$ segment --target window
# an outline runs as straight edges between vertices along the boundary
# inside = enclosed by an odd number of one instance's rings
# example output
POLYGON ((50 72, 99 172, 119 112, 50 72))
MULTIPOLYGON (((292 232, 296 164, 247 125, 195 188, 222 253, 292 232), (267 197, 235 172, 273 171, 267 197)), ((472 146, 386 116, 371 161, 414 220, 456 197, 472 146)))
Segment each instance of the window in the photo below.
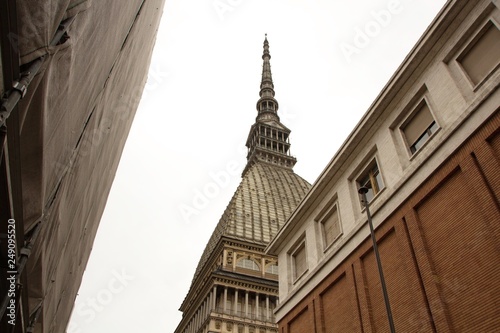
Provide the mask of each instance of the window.
POLYGON ((366 194, 367 201, 369 202, 373 199, 375 195, 379 193, 384 187, 383 181, 376 160, 374 159, 367 168, 357 180, 358 188, 363 187, 369 188, 366 194))
POLYGON ((246 258, 239 260, 236 265, 238 267, 244 268, 247 269, 259 271, 260 269, 257 263, 253 260, 246 258))
POLYGON ((492 21, 488 21, 487 23, 476 37, 457 59, 468 76, 474 85, 476 85, 485 79, 500 63, 500 31, 492 21))
POLYGON ((337 194, 335 193, 328 201, 314 219, 316 223, 316 233, 317 239, 321 239, 321 241, 318 241, 317 248, 319 252, 323 251, 324 253, 342 234, 342 227, 340 217, 337 194))
POLYGON ((269 265, 266 269, 266 273, 277 275, 278 275, 278 265, 274 264, 269 265))
POLYGON ((293 267, 294 275, 294 280, 297 280, 307 269, 306 252, 305 245, 305 241, 303 241, 292 254, 293 267))
POLYGON ((335 241, 341 234, 341 228, 340 223, 339 216, 336 203, 333 208, 324 216, 320 223, 321 231, 323 238, 324 250, 335 241))
POLYGON ((413 116, 403 125, 401 129, 405 138, 409 148, 412 154, 415 154, 424 144, 430 138, 432 134, 436 132, 438 128, 438 126, 430 111, 430 109, 424 99, 420 104, 413 116))

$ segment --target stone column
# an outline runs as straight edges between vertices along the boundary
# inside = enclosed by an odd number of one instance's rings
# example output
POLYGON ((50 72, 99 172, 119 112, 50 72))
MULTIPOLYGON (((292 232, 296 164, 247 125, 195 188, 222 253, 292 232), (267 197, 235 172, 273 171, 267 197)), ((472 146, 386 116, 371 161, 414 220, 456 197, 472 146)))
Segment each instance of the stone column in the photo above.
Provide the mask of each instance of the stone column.
POLYGON ((249 318, 248 317, 249 315, 248 312, 248 299, 249 295, 248 290, 246 290, 245 295, 245 317, 249 318))
POLYGON ((204 300, 201 307, 201 325, 202 327, 205 320, 206 316, 206 306, 205 308, 206 304, 204 300))
POLYGON ((216 308, 217 289, 217 288, 216 284, 213 288, 212 295, 212 309, 215 310, 216 308))
POLYGON ((266 295, 266 317, 269 322, 270 317, 269 306, 269 295, 266 295))
POLYGON ((199 327, 200 317, 200 309, 198 308, 195 314, 194 329, 196 331, 197 331, 199 327))
POLYGON ((223 312, 226 313, 227 307, 227 287, 224 287, 224 294, 223 303, 224 301, 223 306, 223 312))
POLYGON ((236 316, 238 309, 238 289, 235 289, 234 304, 233 308, 233 312, 236 316))
POLYGON ((260 320, 259 302, 259 295, 260 294, 256 293, 256 318, 258 318, 260 320))

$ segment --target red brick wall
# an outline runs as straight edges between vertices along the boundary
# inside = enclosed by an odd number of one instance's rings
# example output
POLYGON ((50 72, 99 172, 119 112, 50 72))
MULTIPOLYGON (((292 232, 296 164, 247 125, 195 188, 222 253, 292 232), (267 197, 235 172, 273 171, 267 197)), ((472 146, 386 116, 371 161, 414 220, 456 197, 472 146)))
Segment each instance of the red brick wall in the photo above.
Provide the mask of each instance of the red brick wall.
POLYGON ((303 329, 306 327, 314 330, 315 325, 314 318, 314 304, 310 305, 308 304, 299 310, 297 314, 290 319, 287 324, 287 332, 303 332, 303 329))
MULTIPOLYGON (((496 332, 500 331, 500 225, 500 113, 496 112, 489 121, 470 138, 377 229, 376 233, 395 325, 397 332, 496 332)), ((289 313, 279 323, 281 333, 383 332, 389 331, 378 273, 370 239, 366 239, 354 252, 289 313)))

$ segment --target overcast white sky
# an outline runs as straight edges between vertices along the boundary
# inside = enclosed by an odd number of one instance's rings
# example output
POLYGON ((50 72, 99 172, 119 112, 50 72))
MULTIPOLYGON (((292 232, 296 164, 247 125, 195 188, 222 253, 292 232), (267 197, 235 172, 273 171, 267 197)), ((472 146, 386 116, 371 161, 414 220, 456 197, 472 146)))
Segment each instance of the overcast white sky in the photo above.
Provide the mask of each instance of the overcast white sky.
POLYGON ((444 4, 445 0, 363 0, 351 1, 329 0, 167 0, 153 58, 148 82, 125 148, 76 303, 68 333, 90 333, 129 332, 172 333, 181 319, 179 308, 188 290, 199 258, 213 230, 240 181, 240 174, 246 162, 244 144, 251 125, 255 122, 262 63, 262 43, 267 32, 270 45, 271 66, 281 120, 291 131, 291 152, 298 160, 294 172, 313 183, 444 4), (233 172, 233 165, 238 165, 239 172, 233 172))

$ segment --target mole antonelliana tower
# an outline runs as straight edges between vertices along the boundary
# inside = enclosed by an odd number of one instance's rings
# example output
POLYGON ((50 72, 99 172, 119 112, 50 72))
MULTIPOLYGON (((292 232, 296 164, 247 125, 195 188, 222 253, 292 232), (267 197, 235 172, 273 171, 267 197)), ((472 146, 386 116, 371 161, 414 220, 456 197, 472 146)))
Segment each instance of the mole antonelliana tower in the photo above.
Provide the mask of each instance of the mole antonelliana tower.
POLYGON ((250 130, 246 144, 248 148, 247 163, 240 183, 209 240, 196 268, 190 289, 180 308, 183 313, 183 317, 175 332, 180 333, 206 333, 210 332, 253 333, 278 333, 273 311, 278 301, 278 258, 264 254, 264 249, 288 218, 310 187, 309 183, 292 171, 297 159, 290 155, 289 129, 282 124, 278 115, 278 106, 271 74, 269 44, 266 37, 264 42, 262 78, 260 88, 260 98, 257 103, 257 117, 250 130))

